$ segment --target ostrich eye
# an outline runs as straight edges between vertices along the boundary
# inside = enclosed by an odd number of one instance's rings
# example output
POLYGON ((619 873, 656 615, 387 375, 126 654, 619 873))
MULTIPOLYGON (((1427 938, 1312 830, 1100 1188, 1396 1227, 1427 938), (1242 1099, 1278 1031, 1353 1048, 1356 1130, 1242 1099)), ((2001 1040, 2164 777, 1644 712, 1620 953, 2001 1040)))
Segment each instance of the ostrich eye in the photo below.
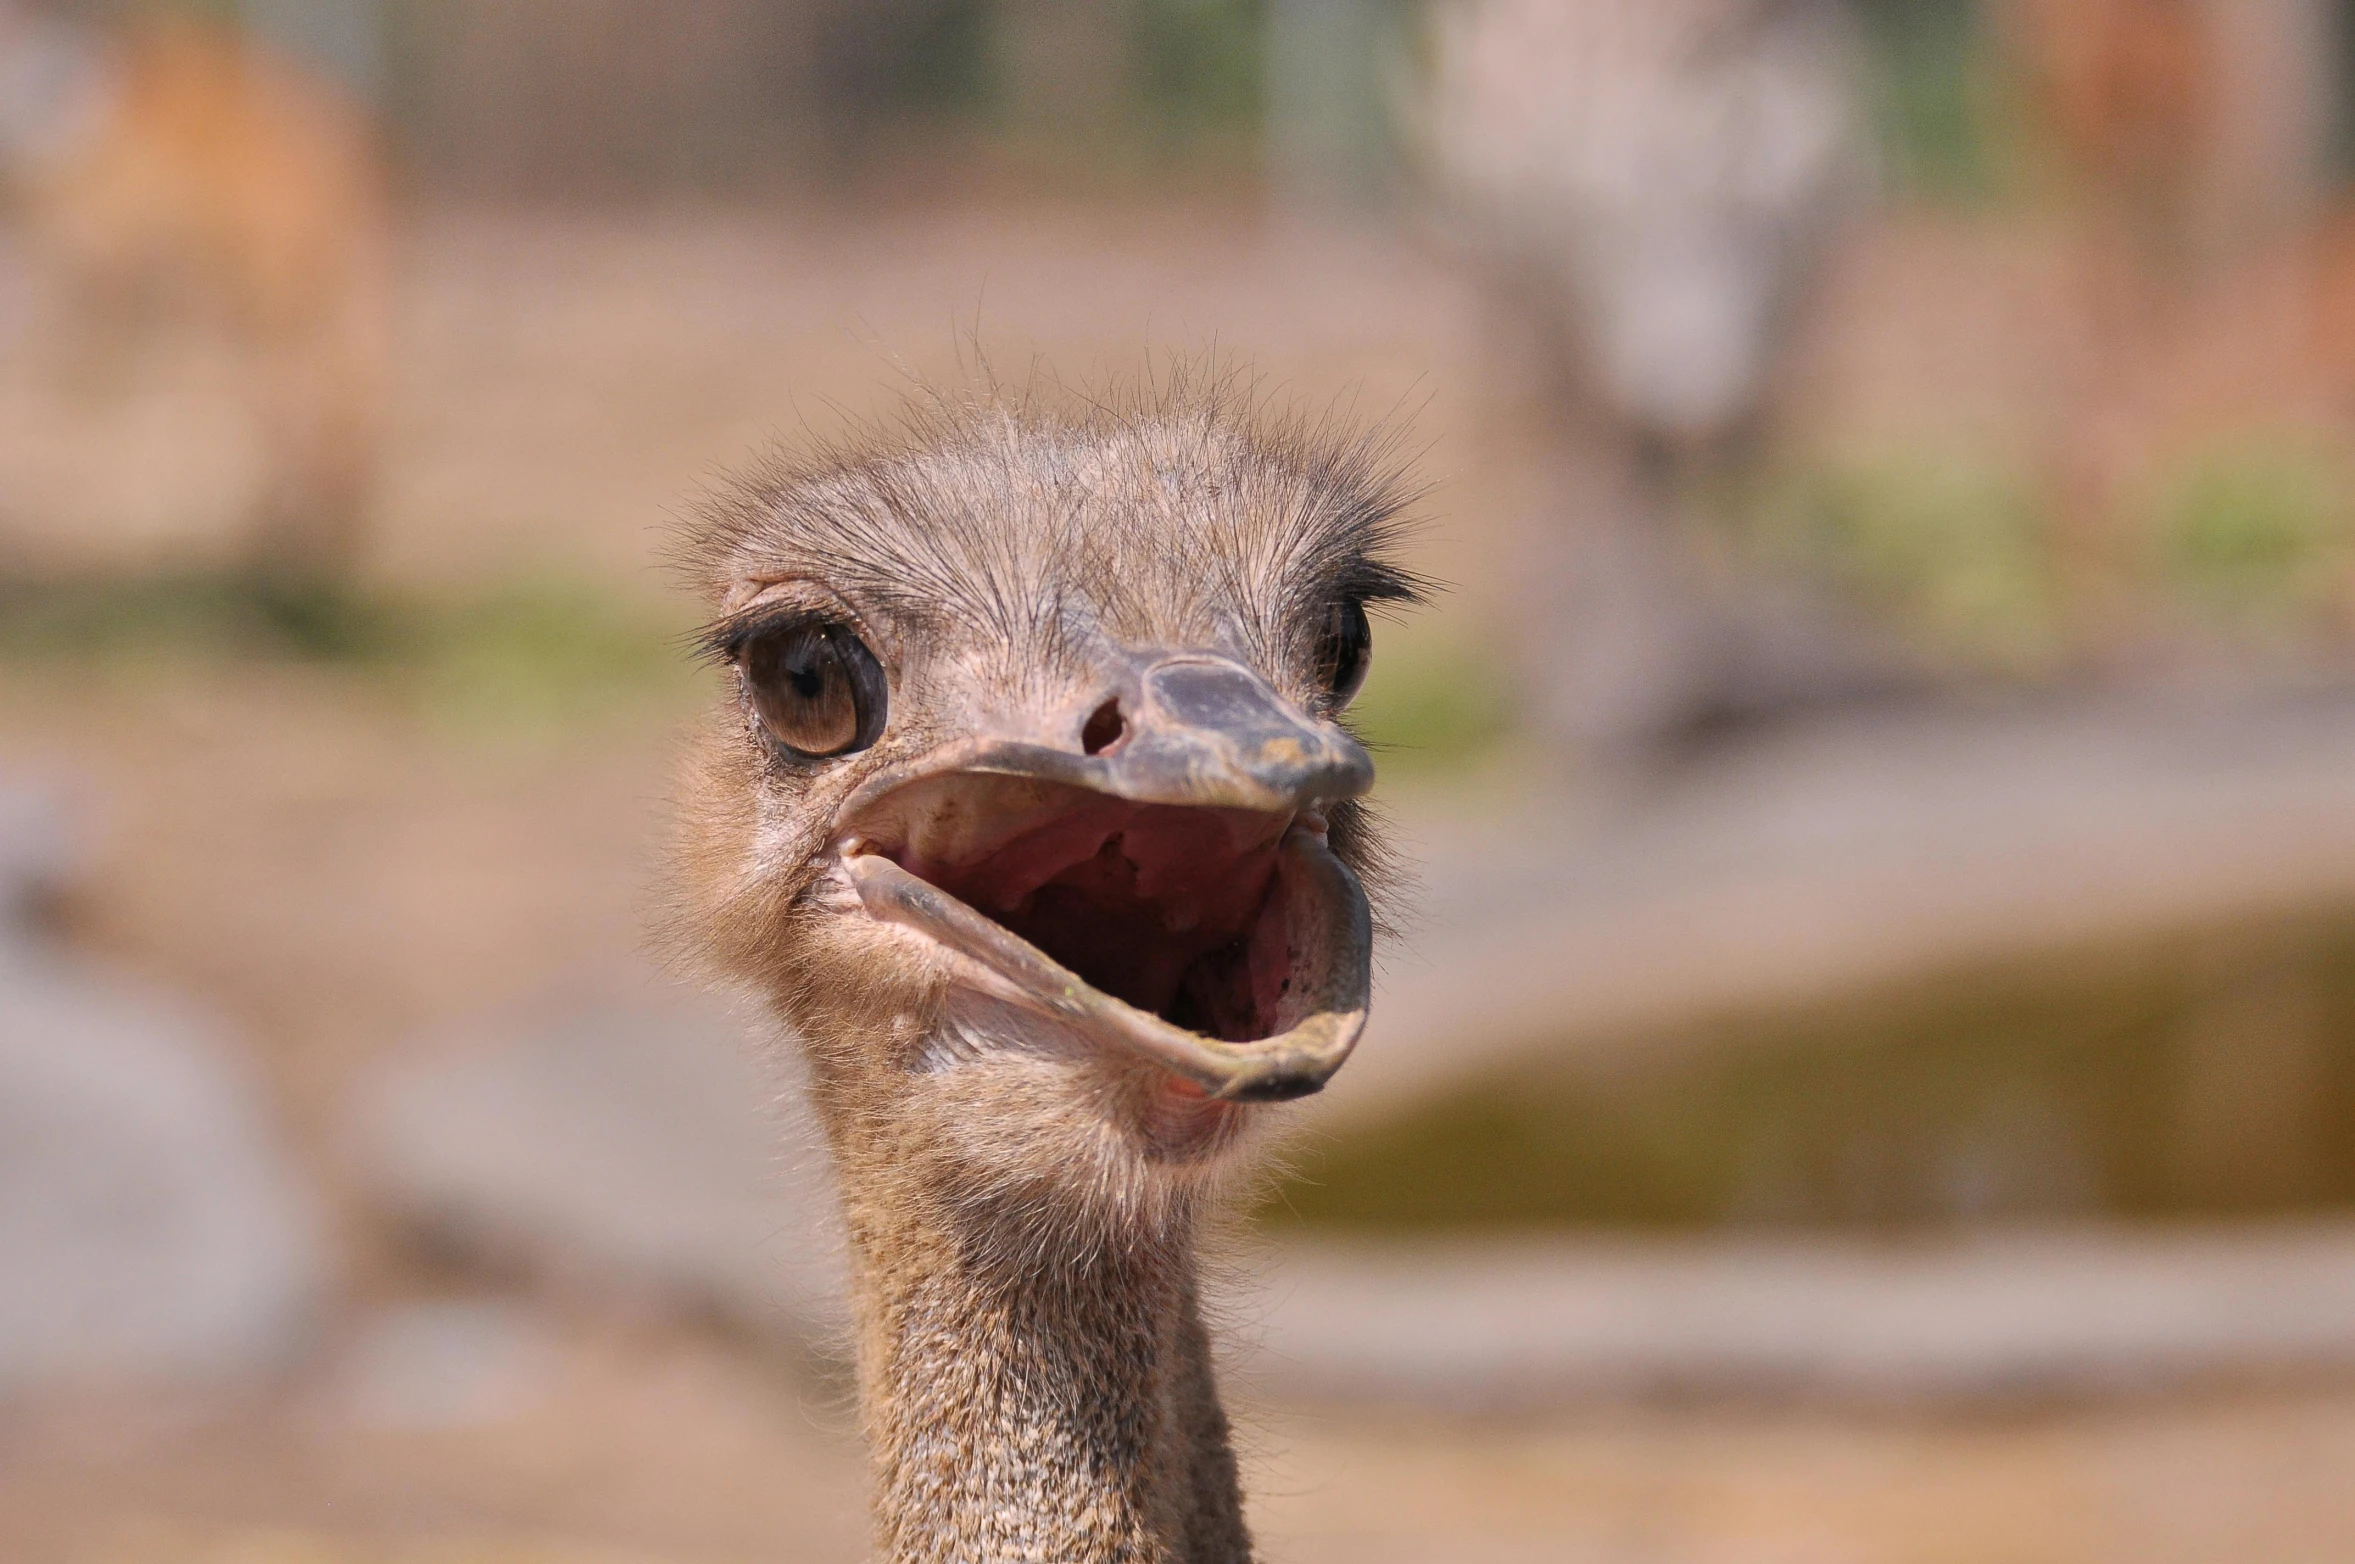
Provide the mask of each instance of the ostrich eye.
POLYGON ((1328 611, 1317 645, 1317 669, 1319 678, 1328 693, 1329 709, 1337 711, 1347 706, 1362 687, 1371 661, 1371 629, 1363 603, 1351 598, 1333 605, 1328 611))
POLYGON ((740 667, 754 709, 770 736, 791 751, 810 758, 833 756, 870 746, 881 734, 887 709, 887 680, 873 655, 856 635, 839 625, 803 622, 756 636, 741 649, 740 667))

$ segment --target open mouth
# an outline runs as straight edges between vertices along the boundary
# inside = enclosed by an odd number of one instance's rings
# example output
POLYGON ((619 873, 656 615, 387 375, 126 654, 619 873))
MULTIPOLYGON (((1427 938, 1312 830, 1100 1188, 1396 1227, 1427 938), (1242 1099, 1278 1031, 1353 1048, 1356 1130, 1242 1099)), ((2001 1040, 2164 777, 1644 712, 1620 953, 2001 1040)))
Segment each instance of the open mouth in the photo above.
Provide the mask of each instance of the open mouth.
POLYGON ((1135 1048, 1217 1098, 1266 1100, 1314 1092, 1346 1056, 1364 1022, 1370 944, 1364 893, 1327 846, 1320 815, 1139 801, 1037 777, 962 771, 922 778, 888 794, 860 814, 843 844, 846 868, 871 914, 918 929, 968 959, 972 984, 1135 1048))

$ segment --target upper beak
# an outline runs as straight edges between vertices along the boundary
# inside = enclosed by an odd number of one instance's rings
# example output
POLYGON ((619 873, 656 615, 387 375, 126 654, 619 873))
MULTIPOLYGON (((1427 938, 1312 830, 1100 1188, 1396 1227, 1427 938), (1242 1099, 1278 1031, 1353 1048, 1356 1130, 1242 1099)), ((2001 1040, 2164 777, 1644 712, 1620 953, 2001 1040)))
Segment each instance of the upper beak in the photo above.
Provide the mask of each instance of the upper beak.
POLYGON ((1123 713, 1128 729, 1119 741, 1097 756, 1023 740, 978 741, 957 754, 934 757, 964 771, 1027 776, 1074 785, 1144 803, 1234 808, 1280 813, 1357 796, 1373 785, 1373 763, 1363 747, 1337 726, 1309 719, 1247 669, 1221 658, 1182 654, 1149 664, 1137 678, 1137 710, 1123 713))
MULTIPOLYGON (((1364 748, 1337 726, 1307 717, 1252 672, 1223 658, 1191 653, 1161 658, 1140 668, 1122 710, 1126 731, 1097 754, 1028 740, 984 739, 956 743, 920 762, 919 774, 982 773, 1042 779, 1147 804, 1246 810, 1298 817, 1282 837, 1279 861, 1296 981, 1280 1007, 1281 1030, 1255 1042, 1230 1042, 1186 1030, 1091 986, 998 923, 878 853, 848 859, 852 879, 872 914, 917 926, 976 960, 1002 982, 1001 995, 1108 1033, 1225 1100, 1277 1100, 1316 1092, 1344 1062, 1364 1027, 1370 990, 1371 919, 1363 889, 1327 844, 1316 806, 1360 795, 1373 783, 1373 765, 1364 748)), ((845 818, 910 778, 900 772, 870 780, 845 806, 845 818)))

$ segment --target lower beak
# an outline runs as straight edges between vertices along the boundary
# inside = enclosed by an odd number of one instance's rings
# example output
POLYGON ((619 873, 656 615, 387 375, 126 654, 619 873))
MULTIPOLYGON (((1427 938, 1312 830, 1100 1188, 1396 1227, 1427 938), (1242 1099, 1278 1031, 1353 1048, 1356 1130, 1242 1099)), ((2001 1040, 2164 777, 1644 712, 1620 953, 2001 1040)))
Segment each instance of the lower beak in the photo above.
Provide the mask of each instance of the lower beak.
POLYGON ((853 882, 870 914, 921 930, 977 962, 995 981, 987 986, 998 997, 1119 1041, 1193 1083, 1214 1099, 1276 1102, 1315 1093, 1342 1066, 1364 1029, 1369 1000, 1371 936, 1369 909, 1356 877, 1317 836, 1296 825, 1284 837, 1279 873, 1289 882, 1282 891, 1311 915, 1293 919, 1286 931, 1294 971, 1313 975, 1287 995, 1278 1033, 1250 1043, 1227 1042, 1181 1028, 1088 984, 1034 946, 955 898, 878 854, 849 859, 853 882))

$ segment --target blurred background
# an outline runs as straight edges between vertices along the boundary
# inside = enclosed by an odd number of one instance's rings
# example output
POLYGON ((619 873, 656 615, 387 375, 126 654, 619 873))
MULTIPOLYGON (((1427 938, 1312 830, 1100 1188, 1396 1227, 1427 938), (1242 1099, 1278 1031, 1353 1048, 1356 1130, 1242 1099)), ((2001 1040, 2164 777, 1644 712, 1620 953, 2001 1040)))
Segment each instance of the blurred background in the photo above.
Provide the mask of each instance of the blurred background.
POLYGON ((2313 0, 0 0, 0 1555, 70 1564, 680 1564, 863 1558, 863 1506, 824 1183, 782 1059, 749 1048, 747 1018, 654 977, 640 935, 672 736, 710 691, 679 648, 698 611, 662 568, 663 531, 713 473, 972 369, 1098 385, 1213 353, 1272 398, 1407 424, 1430 488, 1410 562, 1446 587, 1434 609, 1383 627, 1361 714, 1421 885, 1402 908, 1373 1029, 1258 1200, 1227 1301, 1256 1530, 1277 1560, 2302 1561, 2355 1555, 2355 3, 2313 0))

